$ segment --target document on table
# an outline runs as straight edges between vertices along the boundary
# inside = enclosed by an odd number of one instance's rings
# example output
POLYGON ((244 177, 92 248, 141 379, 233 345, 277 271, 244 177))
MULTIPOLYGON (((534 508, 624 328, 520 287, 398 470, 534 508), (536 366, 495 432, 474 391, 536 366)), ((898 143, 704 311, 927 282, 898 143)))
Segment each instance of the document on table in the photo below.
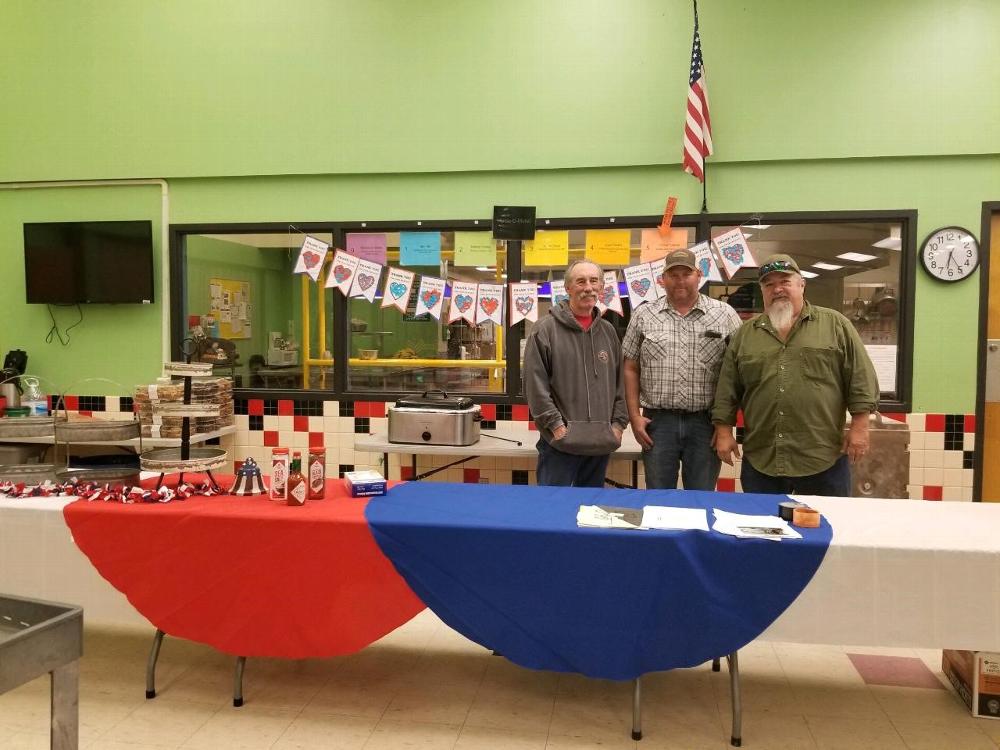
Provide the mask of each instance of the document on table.
POLYGON ((583 527, 630 529, 642 529, 642 510, 633 508, 591 505, 587 506, 581 504, 577 516, 577 525, 583 527))
POLYGON ((754 538, 780 541, 784 538, 801 539, 801 534, 793 529, 785 520, 773 515, 750 515, 733 513, 713 508, 714 521, 713 528, 717 532, 741 538, 754 538))
POLYGON ((709 531, 706 510, 699 508, 683 508, 667 506, 644 506, 642 517, 642 526, 653 529, 676 530, 698 530, 709 531))

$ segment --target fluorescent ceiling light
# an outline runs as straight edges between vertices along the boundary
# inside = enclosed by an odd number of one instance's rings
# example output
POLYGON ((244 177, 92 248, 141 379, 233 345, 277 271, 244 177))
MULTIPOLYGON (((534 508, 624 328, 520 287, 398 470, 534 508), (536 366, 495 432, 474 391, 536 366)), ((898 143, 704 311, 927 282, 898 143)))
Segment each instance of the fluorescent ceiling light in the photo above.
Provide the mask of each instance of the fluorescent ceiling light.
POLYGON ((807 270, 803 270, 799 272, 803 277, 808 278, 816 278, 819 274, 807 270))
POLYGON ((877 259, 877 256, 853 252, 847 252, 837 256, 838 258, 854 262, 865 262, 877 259))
POLYGON ((837 270, 843 268, 843 265, 838 265, 821 262, 812 264, 812 267, 824 270, 837 270))
POLYGON ((482 272, 495 272, 496 269, 493 267, 479 266, 481 267, 476 267, 476 270, 482 272))
POLYGON ((901 250, 901 238, 891 236, 872 244, 875 247, 885 249, 899 251, 901 250))
POLYGON ((773 225, 766 225, 758 223, 756 224, 749 225, 755 228, 761 230, 765 230, 770 228, 773 225))

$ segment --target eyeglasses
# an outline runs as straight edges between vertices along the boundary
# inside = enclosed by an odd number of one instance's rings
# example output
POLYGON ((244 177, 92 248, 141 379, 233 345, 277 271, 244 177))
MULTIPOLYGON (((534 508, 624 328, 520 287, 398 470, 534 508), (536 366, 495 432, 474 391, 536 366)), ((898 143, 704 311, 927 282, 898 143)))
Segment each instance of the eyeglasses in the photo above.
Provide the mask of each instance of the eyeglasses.
POLYGON ((794 264, 788 261, 782 260, 777 260, 766 263, 759 268, 759 278, 762 278, 768 274, 775 271, 782 272, 791 272, 798 273, 798 270, 794 264))

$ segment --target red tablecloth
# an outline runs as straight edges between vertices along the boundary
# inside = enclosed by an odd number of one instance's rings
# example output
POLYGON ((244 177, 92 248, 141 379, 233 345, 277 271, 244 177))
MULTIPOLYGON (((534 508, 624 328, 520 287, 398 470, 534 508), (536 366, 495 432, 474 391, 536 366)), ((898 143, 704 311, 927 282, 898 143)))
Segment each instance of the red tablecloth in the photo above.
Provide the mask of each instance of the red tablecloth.
POLYGON ((348 498, 341 480, 328 480, 326 498, 293 508, 263 497, 197 497, 165 504, 122 504, 80 501, 67 505, 63 514, 76 543, 104 578, 126 595, 139 612, 167 634, 208 644, 229 655, 294 658, 323 657, 355 652, 411 619, 425 607, 376 546, 363 515, 367 500, 348 498))

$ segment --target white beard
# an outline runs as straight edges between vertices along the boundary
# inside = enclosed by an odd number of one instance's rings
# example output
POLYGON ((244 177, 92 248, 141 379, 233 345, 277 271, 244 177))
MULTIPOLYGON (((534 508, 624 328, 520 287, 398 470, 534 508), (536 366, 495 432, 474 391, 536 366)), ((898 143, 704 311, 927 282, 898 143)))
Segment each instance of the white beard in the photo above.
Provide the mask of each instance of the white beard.
POLYGON ((767 314, 770 319, 772 324, 782 337, 787 336, 795 320, 792 304, 790 300, 784 299, 773 301, 768 310, 767 314))

